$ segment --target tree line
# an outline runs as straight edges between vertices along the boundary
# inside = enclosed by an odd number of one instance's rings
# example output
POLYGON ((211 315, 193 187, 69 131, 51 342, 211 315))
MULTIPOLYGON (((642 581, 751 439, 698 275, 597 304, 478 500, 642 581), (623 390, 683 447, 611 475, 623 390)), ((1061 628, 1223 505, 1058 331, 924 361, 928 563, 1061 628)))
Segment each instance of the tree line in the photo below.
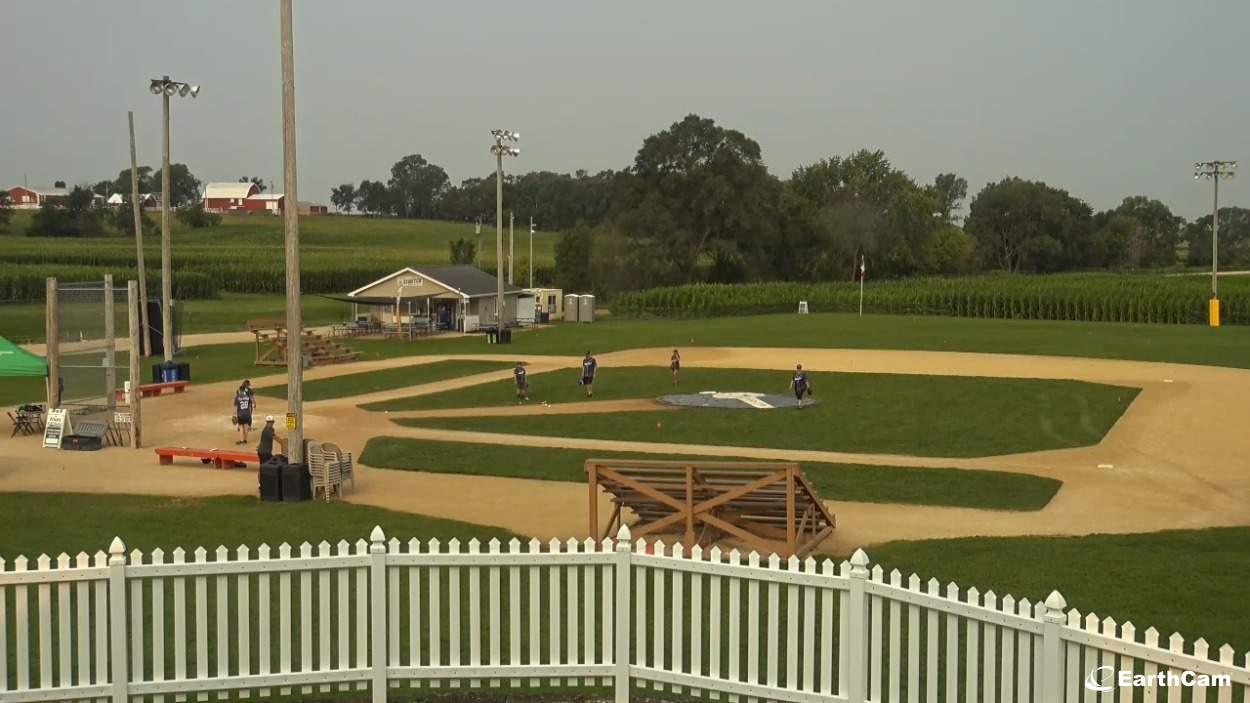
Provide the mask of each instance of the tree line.
MULTIPOLYGON (((894 166, 882 151, 863 150, 819 159, 780 179, 767 171, 759 144, 744 134, 694 114, 643 140, 632 165, 617 171, 561 173, 535 172, 505 175, 504 202, 522 220, 532 215, 542 229, 566 231, 557 247, 557 278, 566 288, 613 291, 697 282, 855 280, 863 264, 873 277, 964 274, 978 272, 1045 273, 1082 270, 1124 270, 1210 264, 1211 215, 1187 223, 1159 200, 1140 195, 1128 196, 1114 208, 1097 212, 1086 202, 1055 185, 1013 177, 990 183, 969 199, 967 180, 952 172, 923 184, 894 166)), ((494 222, 495 174, 452 183, 443 168, 414 153, 395 162, 388 179, 336 186, 331 201, 339 211, 464 221, 494 222)), ((1250 265, 1250 209, 1221 208, 1221 265, 1250 265)))

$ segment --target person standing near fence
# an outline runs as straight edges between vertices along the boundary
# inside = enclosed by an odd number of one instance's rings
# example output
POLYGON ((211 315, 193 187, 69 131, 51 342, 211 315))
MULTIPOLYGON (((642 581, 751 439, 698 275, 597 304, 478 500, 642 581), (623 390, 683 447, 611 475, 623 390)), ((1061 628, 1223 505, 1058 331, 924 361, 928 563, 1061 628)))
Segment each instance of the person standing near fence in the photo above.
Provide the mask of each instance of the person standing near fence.
POLYGON ((261 437, 257 447, 257 452, 260 464, 264 464, 269 462, 273 457, 273 445, 276 440, 285 454, 286 448, 286 439, 276 435, 274 425, 275 421, 273 415, 266 416, 266 423, 264 428, 261 433, 261 437))
POLYGON ((678 349, 673 349, 670 359, 670 368, 673 384, 676 385, 678 381, 681 363, 680 354, 678 349))

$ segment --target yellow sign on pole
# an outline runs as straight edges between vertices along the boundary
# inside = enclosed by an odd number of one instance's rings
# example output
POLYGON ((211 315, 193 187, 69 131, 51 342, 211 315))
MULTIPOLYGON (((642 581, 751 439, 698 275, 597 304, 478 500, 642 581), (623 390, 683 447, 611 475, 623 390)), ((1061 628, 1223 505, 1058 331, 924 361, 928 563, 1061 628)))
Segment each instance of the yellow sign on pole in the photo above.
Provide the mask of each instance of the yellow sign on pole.
POLYGON ((1218 298, 1211 298, 1209 301, 1209 325, 1212 327, 1219 327, 1221 323, 1220 314, 1220 302, 1218 298))
POLYGON ((294 430, 298 428, 297 415, 294 413, 286 413, 286 426, 288 430, 294 430))

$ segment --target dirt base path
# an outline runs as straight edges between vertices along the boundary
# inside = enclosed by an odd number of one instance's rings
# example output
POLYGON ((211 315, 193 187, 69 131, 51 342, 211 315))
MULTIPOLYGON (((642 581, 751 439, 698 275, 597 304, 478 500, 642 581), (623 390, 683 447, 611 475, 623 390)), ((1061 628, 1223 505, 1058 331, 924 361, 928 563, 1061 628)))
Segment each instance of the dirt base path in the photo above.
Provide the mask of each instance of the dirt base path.
MULTIPOLYGON (((830 502, 840 524, 825 549, 839 550, 888 540, 979 535, 1082 534, 1250 524, 1250 446, 1245 429, 1250 423, 1250 371, 1159 363, 1009 355, 861 350, 690 348, 682 351, 686 366, 785 370, 797 362, 814 371, 829 371, 1074 379, 1139 387, 1143 391, 1101 444, 1092 447, 973 459, 959 459, 505 435, 398 427, 389 418, 468 414, 615 412, 655 408, 647 401, 620 401, 382 414, 359 410, 357 403, 436 392, 509 376, 506 370, 381 393, 309 403, 306 407, 306 436, 332 439, 358 454, 369 438, 382 435, 457 441, 657 453, 681 453, 872 464, 1007 470, 1059 478, 1065 485, 1045 510, 1022 513, 902 505, 830 502)), ((542 538, 585 534, 585 485, 506 478, 396 471, 360 467, 353 502, 491 525, 542 538)), ((67 491, 191 495, 254 494, 257 482, 253 471, 215 471, 191 462, 160 468, 151 452, 116 449, 95 453, 41 451, 37 438, 0 438, 0 491, 67 491)), ((145 403, 145 445, 228 446, 233 438, 227 413, 234 383, 197 386, 185 394, 153 399, 145 403)), ((455 358, 500 358, 488 356, 441 356, 387 360, 314 369, 308 377, 325 377, 455 358)), ((602 382, 610 383, 612 366, 664 365, 669 349, 601 354, 602 382)), ((532 357, 532 372, 575 366, 578 357, 532 357)), ((285 405, 280 400, 261 398, 261 412, 285 405)))

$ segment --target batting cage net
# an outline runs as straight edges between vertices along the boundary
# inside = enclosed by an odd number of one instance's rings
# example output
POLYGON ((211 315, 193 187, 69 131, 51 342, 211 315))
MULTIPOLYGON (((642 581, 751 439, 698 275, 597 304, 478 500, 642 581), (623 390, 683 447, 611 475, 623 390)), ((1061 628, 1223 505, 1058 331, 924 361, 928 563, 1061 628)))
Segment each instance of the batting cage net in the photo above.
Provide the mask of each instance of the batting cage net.
POLYGON ((116 398, 116 393, 129 378, 128 355, 130 314, 127 291, 124 282, 119 287, 115 282, 110 292, 103 281, 98 282, 57 283, 57 337, 59 344, 59 374, 61 405, 87 410, 107 411, 125 402, 116 398), (110 317, 113 335, 109 334, 110 317))

